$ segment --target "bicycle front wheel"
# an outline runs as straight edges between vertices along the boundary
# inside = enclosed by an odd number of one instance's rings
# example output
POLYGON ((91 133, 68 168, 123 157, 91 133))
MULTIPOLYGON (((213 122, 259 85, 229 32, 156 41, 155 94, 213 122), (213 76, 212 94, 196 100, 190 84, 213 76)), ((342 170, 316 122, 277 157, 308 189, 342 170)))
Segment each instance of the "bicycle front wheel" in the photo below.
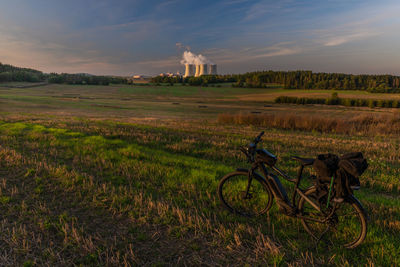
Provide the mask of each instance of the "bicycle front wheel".
MULTIPOLYGON (((322 211, 320 212, 313 207, 305 198, 301 197, 299 200, 298 208, 302 216, 304 216, 301 220, 303 226, 308 233, 314 238, 318 240, 325 239, 334 245, 341 246, 348 248, 354 248, 361 244, 366 237, 367 229, 367 220, 362 208, 359 203, 351 198, 339 204, 333 215, 326 222, 320 222, 326 219, 332 208, 331 204, 327 209, 325 205, 321 205, 322 211)), ((312 201, 318 205, 315 188, 311 188, 304 193, 312 201)))
POLYGON ((248 217, 258 216, 267 212, 271 208, 273 197, 270 190, 262 178, 256 174, 252 176, 249 190, 247 190, 248 184, 248 173, 238 171, 226 175, 221 180, 218 187, 218 194, 223 206, 231 212, 237 214, 248 217))

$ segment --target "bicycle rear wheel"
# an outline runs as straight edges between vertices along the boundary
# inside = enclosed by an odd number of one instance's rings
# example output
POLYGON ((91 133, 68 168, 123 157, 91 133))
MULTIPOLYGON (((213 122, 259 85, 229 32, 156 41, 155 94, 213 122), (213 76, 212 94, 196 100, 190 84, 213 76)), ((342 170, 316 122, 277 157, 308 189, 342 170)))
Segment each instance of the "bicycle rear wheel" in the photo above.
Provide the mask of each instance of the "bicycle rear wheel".
MULTIPOLYGON (((367 229, 367 221, 362 208, 358 202, 351 198, 339 204, 339 206, 331 218, 326 222, 319 222, 314 220, 322 220, 327 217, 332 208, 331 204, 327 209, 324 204, 322 207, 322 211, 320 212, 313 207, 305 198, 301 197, 299 200, 298 208, 302 216, 309 217, 301 219, 302 224, 306 231, 314 238, 319 240, 323 238, 336 245, 348 248, 354 248, 361 244, 366 237, 367 229)), ((315 188, 311 188, 304 193, 312 201, 317 204, 316 190, 315 188)))
POLYGON ((238 171, 226 175, 221 180, 218 187, 218 194, 223 206, 231 212, 244 216, 249 217, 257 216, 266 213, 271 208, 273 197, 270 190, 261 177, 256 174, 252 176, 250 188, 246 195, 246 191, 248 184, 248 173, 238 171))

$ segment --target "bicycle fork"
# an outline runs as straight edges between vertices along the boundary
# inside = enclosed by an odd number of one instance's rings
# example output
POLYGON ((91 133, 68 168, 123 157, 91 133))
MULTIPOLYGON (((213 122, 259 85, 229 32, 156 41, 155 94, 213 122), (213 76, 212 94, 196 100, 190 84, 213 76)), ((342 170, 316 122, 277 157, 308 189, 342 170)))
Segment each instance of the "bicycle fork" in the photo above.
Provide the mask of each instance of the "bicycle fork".
POLYGON ((251 185, 251 184, 253 177, 254 167, 252 167, 252 168, 248 170, 248 181, 246 189, 245 193, 244 191, 243 199, 249 199, 251 198, 251 194, 249 193, 251 185))

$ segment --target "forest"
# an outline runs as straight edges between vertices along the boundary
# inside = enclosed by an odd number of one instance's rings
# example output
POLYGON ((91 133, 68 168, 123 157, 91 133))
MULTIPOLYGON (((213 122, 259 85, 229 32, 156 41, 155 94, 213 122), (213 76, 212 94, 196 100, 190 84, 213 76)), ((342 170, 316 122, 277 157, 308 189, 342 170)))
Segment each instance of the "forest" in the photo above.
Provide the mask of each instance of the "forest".
POLYGON ((263 71, 261 72, 257 72, 247 73, 240 76, 236 83, 237 86, 256 87, 261 87, 266 83, 281 83, 287 89, 324 89, 363 90, 371 92, 377 92, 381 93, 386 92, 400 92, 400 77, 391 75, 359 75, 336 73, 314 73, 311 71, 292 71, 288 72, 278 71, 263 71))
POLYGON ((67 84, 78 84, 82 85, 86 84, 91 85, 108 85, 112 83, 117 84, 127 84, 127 79, 122 77, 106 76, 99 76, 87 74, 79 73, 81 74, 74 74, 60 73, 62 74, 53 73, 47 74, 40 71, 28 68, 22 68, 0 63, 0 82, 42 82, 47 81, 48 83, 67 84))
POLYGON ((274 71, 264 71, 250 72, 243 74, 215 75, 216 76, 207 75, 199 77, 164 77, 158 76, 153 78, 151 82, 158 83, 181 83, 196 86, 208 86, 208 84, 231 82, 233 87, 262 88, 267 88, 270 83, 282 84, 284 89, 325 89, 348 90, 361 90, 376 93, 396 93, 400 92, 400 77, 391 75, 359 75, 336 73, 315 73, 311 71, 274 71))
POLYGON ((127 83, 127 79, 122 77, 102 76, 98 76, 85 74, 70 74, 64 73, 60 74, 54 73, 52 73, 48 75, 48 82, 50 83, 65 84, 78 84, 82 85, 86 84, 91 85, 99 85, 120 84, 125 84, 127 83))
POLYGON ((11 65, 5 64, 0 63, 0 82, 37 82, 44 81, 45 79, 45 75, 40 71, 28 68, 24 68, 16 67, 11 65))

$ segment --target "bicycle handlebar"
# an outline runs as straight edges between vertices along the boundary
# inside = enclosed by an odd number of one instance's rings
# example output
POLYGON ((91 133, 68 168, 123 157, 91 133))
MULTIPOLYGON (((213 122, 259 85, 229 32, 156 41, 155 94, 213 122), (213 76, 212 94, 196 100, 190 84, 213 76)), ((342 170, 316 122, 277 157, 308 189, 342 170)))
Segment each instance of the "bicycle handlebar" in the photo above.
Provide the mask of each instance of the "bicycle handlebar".
POLYGON ((249 161, 251 162, 254 161, 254 155, 256 151, 257 144, 261 141, 261 137, 264 135, 264 131, 262 131, 247 148, 243 147, 240 150, 247 156, 249 161))
POLYGON ((261 141, 261 137, 264 135, 264 131, 263 131, 254 139, 254 143, 256 144, 260 142, 261 141))

